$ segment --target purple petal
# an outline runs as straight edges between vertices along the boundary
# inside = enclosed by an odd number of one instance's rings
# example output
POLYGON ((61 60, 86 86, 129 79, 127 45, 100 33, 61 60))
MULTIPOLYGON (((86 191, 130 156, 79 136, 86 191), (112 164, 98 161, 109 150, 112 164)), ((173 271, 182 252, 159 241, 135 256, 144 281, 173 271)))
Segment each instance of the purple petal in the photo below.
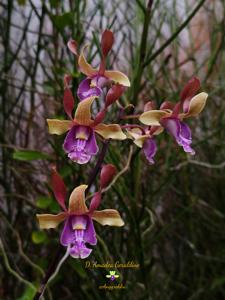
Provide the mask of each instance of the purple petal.
POLYGON ((89 97, 96 96, 100 96, 102 89, 99 87, 98 86, 92 87, 91 86, 92 79, 91 78, 87 78, 83 80, 79 85, 77 93, 78 97, 80 100, 81 101, 89 97))
POLYGON ((80 164, 84 164, 88 162, 94 154, 95 155, 98 151, 98 147, 97 145, 94 131, 90 127, 78 125, 76 125, 71 128, 66 137, 63 145, 64 149, 68 154, 68 157, 72 160, 80 164))
POLYGON ((62 232, 60 238, 60 242, 63 246, 67 246, 71 244, 73 242, 74 238, 74 230, 72 229, 71 218, 72 217, 68 217, 65 222, 65 224, 62 232))
POLYGON ((156 153, 157 149, 156 143, 154 139, 153 138, 150 138, 146 139, 144 143, 143 148, 144 153, 150 164, 154 164, 154 159, 153 159, 156 153))
POLYGON ((98 152, 99 148, 98 148, 95 135, 94 130, 91 130, 91 132, 89 136, 88 140, 85 147, 86 152, 91 155, 95 155, 98 152))
POLYGON ((88 222, 87 227, 84 233, 84 238, 85 242, 86 242, 92 245, 96 245, 97 243, 96 233, 94 227, 92 219, 91 220, 90 216, 88 222))
POLYGON ((191 135, 191 131, 187 124, 186 125, 183 121, 182 123, 178 118, 167 118, 162 121, 162 124, 166 129, 175 139, 178 144, 179 145, 183 147, 184 151, 193 155, 195 152, 191 147, 192 140, 191 135))
POLYGON ((110 80, 107 78, 103 76, 94 76, 91 81, 92 84, 100 88, 101 89, 105 87, 111 80, 110 80))
POLYGON ((74 258, 79 258, 83 259, 88 257, 92 251, 92 249, 87 248, 85 244, 83 243, 78 246, 79 245, 74 245, 70 250, 70 255, 74 258))
POLYGON ((93 223, 90 217, 86 215, 72 215, 67 218, 66 222, 61 235, 60 239, 60 243, 64 246, 71 246, 70 253, 71 256, 75 258, 83 258, 81 259, 88 257, 92 251, 92 249, 87 248, 86 243, 94 245, 96 245, 97 242, 95 230, 93 224, 93 223))

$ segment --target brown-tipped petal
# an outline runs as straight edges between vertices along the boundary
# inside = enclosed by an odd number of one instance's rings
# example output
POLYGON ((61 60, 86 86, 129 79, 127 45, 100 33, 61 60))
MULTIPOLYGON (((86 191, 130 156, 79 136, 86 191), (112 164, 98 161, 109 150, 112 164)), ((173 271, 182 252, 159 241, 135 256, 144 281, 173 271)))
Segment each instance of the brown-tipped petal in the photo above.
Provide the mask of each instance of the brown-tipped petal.
POLYGON ((111 182, 116 174, 117 171, 115 166, 112 164, 107 164, 103 166, 101 170, 100 177, 100 185, 102 189, 108 186, 111 182))
POLYGON ((124 86, 130 87, 130 82, 127 76, 121 72, 119 71, 105 71, 105 74, 104 75, 116 83, 118 83, 124 86))
POLYGON ((69 49, 74 55, 78 55, 77 50, 77 42, 76 41, 71 39, 67 44, 67 45, 69 49))
POLYGON ((47 119, 47 121, 49 129, 49 133, 51 134, 55 134, 60 135, 66 132, 71 128, 72 124, 72 122, 68 120, 49 119, 47 119))
POLYGON ((123 140, 127 138, 125 134, 123 132, 118 124, 108 124, 110 125, 102 124, 98 124, 94 129, 96 133, 97 133, 103 137, 105 139, 110 139, 123 140))
POLYGON ((142 122, 144 124, 151 126, 160 126, 160 122, 159 122, 162 117, 166 117, 171 115, 171 113, 161 110, 152 110, 150 111, 144 112, 139 118, 140 122, 142 122))
POLYGON ((98 70, 94 69, 86 60, 85 56, 84 55, 84 49, 89 45, 86 45, 81 51, 81 53, 78 59, 78 63, 80 71, 84 74, 90 77, 91 76, 92 76, 98 73, 98 70))
POLYGON ((94 211, 92 215, 92 219, 93 219, 102 225, 117 226, 119 227, 124 225, 124 222, 121 217, 118 211, 113 209, 107 209, 99 211, 94 211))
POLYGON ((91 106, 93 102, 96 97, 94 96, 92 97, 91 97, 81 101, 78 105, 75 113, 75 117, 74 119, 78 124, 83 125, 89 126, 90 125, 94 122, 93 121, 91 118, 91 106))
POLYGON ((203 92, 202 92, 194 96, 190 101, 189 108, 187 112, 188 113, 183 113, 179 115, 182 118, 186 118, 194 116, 196 116, 204 109, 208 95, 207 93, 203 92))
POLYGON ((101 42, 101 47, 103 56, 106 57, 108 53, 111 49, 114 42, 114 37, 112 31, 108 30, 105 30, 102 35, 101 42))
POLYGON ((69 212, 72 213, 79 214, 77 215, 83 214, 88 212, 88 209, 85 203, 85 190, 86 190, 88 186, 86 185, 81 185, 77 187, 72 191, 72 192, 69 199, 69 212))
POLYGON ((63 221, 64 221, 67 216, 67 214, 63 212, 56 215, 48 214, 37 214, 36 216, 38 219, 40 228, 42 229, 46 229, 55 228, 63 221))

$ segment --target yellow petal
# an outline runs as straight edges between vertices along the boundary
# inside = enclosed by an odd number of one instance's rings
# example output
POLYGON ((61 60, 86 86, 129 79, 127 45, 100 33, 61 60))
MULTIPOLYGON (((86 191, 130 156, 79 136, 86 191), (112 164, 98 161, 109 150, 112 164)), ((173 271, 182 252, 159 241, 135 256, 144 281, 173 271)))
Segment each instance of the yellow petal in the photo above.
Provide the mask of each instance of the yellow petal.
POLYGON ((160 124, 159 122, 162 117, 167 117, 171 115, 171 113, 166 111, 160 110, 150 110, 152 111, 147 111, 142 114, 141 115, 139 118, 140 121, 144 124, 151 126, 160 126, 160 124))
POLYGON ((125 134, 123 132, 118 124, 108 124, 110 125, 102 124, 102 123, 95 126, 94 130, 105 139, 110 139, 123 140, 127 138, 125 134))
POLYGON ((81 53, 78 59, 78 62, 79 68, 81 72, 89 77, 94 75, 98 73, 98 70, 94 69, 86 60, 85 56, 84 55, 84 49, 89 45, 86 45, 81 51, 81 53))
POLYGON ((144 143, 147 137, 148 138, 151 136, 147 135, 143 135, 141 136, 140 136, 134 140, 134 142, 138 147, 142 148, 144 143))
POLYGON ((79 215, 88 212, 88 209, 85 203, 85 190, 86 190, 88 186, 86 185, 81 185, 77 187, 76 187, 71 194, 69 200, 69 211, 70 213, 74 213, 79 215))
POLYGON ((132 139, 136 139, 138 138, 142 135, 142 131, 138 128, 131 128, 133 129, 126 130, 127 139, 128 138, 132 139))
POLYGON ((116 83, 118 83, 124 86, 130 87, 130 82, 127 76, 121 72, 119 71, 105 71, 104 75, 108 78, 112 80, 116 83))
POLYGON ((60 135, 64 133, 70 129, 72 124, 72 122, 68 120, 63 120, 51 119, 47 119, 47 121, 49 129, 49 133, 51 134, 55 134, 60 135))
POLYGON ((79 103, 75 113, 75 117, 74 120, 81 125, 85 125, 88 126, 92 124, 93 122, 93 120, 91 118, 91 106, 93 102, 96 97, 94 96, 95 97, 90 97, 80 102, 79 103))
POLYGON ((37 214, 36 216, 38 219, 40 228, 43 229, 48 229, 57 227, 62 221, 64 221, 67 216, 67 214, 63 212, 56 215, 48 214, 37 214))
POLYGON ((206 99, 207 101, 208 94, 204 92, 203 92, 201 93, 200 93, 195 96, 190 100, 189 109, 187 113, 180 114, 180 117, 187 118, 187 117, 196 116, 203 110, 206 104, 206 99))
POLYGON ((113 209, 107 209, 99 211, 94 211, 92 215, 92 219, 93 219, 102 225, 117 226, 119 227, 124 225, 124 222, 121 217, 118 211, 113 209))

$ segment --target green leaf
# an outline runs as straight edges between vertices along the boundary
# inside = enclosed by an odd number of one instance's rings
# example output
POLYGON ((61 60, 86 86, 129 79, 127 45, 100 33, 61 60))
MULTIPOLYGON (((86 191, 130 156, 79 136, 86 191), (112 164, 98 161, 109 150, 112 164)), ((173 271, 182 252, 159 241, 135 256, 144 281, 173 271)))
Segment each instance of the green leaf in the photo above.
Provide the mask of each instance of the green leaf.
POLYGON ((50 206, 50 205, 52 201, 52 198, 48 197, 46 197, 42 196, 44 197, 40 197, 36 200, 36 204, 38 208, 44 208, 42 209, 47 208, 50 206))
POLYGON ((25 150, 19 151, 15 150, 13 154, 13 159, 18 160, 25 161, 29 161, 41 159, 46 159, 51 160, 51 157, 49 155, 42 152, 31 150, 25 150))
POLYGON ((68 26, 72 27, 73 25, 74 13, 72 12, 68 12, 66 13, 65 13, 61 15, 52 15, 52 18, 53 22, 58 29, 63 29, 68 26))
POLYGON ((46 233, 43 231, 33 231, 32 234, 32 239, 33 243, 38 244, 44 243, 46 241, 47 237, 46 233))

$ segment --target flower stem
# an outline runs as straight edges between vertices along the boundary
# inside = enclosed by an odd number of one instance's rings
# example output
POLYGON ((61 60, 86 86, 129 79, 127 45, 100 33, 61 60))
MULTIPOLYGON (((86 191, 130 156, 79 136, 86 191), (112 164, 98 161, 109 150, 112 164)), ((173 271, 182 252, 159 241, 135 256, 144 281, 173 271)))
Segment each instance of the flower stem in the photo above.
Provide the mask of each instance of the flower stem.
POLYGON ((57 265, 54 272, 51 274, 50 272, 46 282, 41 285, 38 292, 35 296, 33 300, 37 300, 41 299, 42 296, 49 283, 56 277, 62 265, 68 257, 70 253, 70 247, 69 245, 65 254, 61 259, 57 265))
MULTIPOLYGON (((56 254, 54 258, 47 271, 46 272, 38 291, 37 292, 34 297, 33 300, 40 300, 49 282, 53 280, 58 273, 59 270, 64 261, 66 260, 69 254, 68 250, 68 248, 66 253, 60 261, 59 262, 59 258, 61 253, 61 246, 59 246, 56 252, 56 254)), ((87 191, 90 188, 94 181, 97 175, 101 168, 101 166, 104 160, 108 147, 109 141, 111 140, 106 140, 103 145, 97 161, 95 166, 92 171, 89 177, 88 183, 88 187, 87 191)))

